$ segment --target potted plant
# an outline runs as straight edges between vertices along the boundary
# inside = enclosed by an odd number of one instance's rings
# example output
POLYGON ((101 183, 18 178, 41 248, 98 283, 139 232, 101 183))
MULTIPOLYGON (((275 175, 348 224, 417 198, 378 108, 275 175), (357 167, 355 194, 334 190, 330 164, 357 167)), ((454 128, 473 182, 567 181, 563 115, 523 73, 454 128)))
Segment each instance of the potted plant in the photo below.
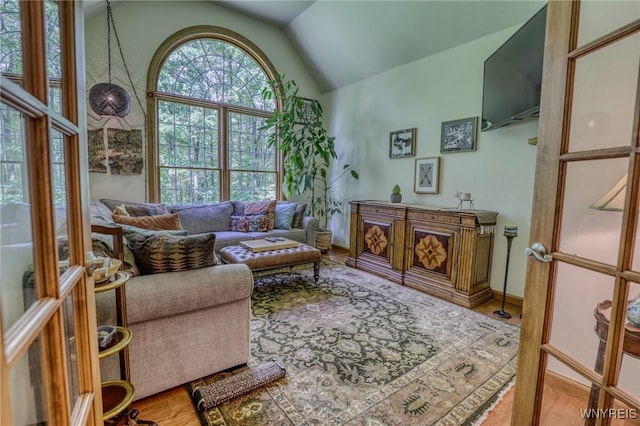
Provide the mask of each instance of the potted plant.
POLYGON ((328 217, 342 211, 342 203, 332 197, 333 184, 348 172, 353 178, 358 179, 358 173, 347 164, 343 166, 342 171, 338 176, 329 181, 329 169, 333 160, 337 159, 334 142, 336 137, 329 136, 322 122, 323 111, 318 101, 299 97, 297 84, 292 80, 286 81, 282 75, 270 82, 270 88, 265 88, 262 93, 264 100, 274 99, 281 108, 275 110, 266 120, 262 130, 272 130, 268 138, 269 147, 277 146, 283 157, 284 170, 283 181, 283 193, 288 198, 307 194, 308 208, 311 215, 321 218, 321 225, 316 235, 316 246, 323 251, 330 248, 332 232, 327 229, 328 217))
POLYGON ((402 197, 401 190, 398 184, 397 185, 396 183, 392 189, 390 200, 393 203, 399 203, 402 201, 402 197))

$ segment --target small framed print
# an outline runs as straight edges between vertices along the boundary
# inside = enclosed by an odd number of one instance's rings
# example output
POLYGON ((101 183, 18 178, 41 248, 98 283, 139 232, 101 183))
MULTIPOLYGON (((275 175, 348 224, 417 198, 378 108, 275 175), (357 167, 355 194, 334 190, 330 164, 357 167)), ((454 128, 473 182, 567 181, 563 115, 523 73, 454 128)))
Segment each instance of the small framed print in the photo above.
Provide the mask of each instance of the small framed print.
POLYGON ((296 115, 295 124, 308 124, 314 121, 317 115, 315 109, 319 108, 319 104, 317 100, 306 98, 300 97, 296 97, 296 115))
POLYGON ((439 194, 439 179, 440 157, 430 157, 428 158, 419 158, 415 160, 415 177, 414 192, 419 193, 439 194))
POLYGON ((403 158, 415 156, 416 128, 414 128, 401 130, 390 132, 389 153, 389 158, 403 158))
POLYGON ((476 150, 477 128, 478 117, 471 117, 463 119, 445 122, 442 123, 441 130, 441 153, 475 151, 476 150))

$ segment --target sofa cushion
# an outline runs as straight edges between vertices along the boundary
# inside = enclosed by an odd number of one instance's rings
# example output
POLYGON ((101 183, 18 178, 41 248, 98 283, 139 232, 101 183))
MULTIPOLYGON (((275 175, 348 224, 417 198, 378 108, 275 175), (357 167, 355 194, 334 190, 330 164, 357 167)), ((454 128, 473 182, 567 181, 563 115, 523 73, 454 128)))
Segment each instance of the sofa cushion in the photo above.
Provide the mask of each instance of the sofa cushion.
POLYGON ((292 225, 293 217, 296 211, 297 203, 277 203, 275 210, 275 214, 274 229, 283 229, 287 230, 291 229, 292 225))
POLYGON ((127 211, 131 216, 136 216, 157 215, 170 213, 166 205, 164 204, 143 203, 135 202, 131 202, 109 199, 99 199, 103 203, 112 211, 118 206, 124 204, 127 211))
POLYGON ((268 223, 267 230, 269 231, 274 228, 275 218, 275 209, 277 202, 275 199, 270 201, 246 202, 244 204, 244 215, 264 214, 268 215, 268 223))
POLYGON ((136 259, 136 263, 142 274, 150 274, 168 272, 174 272, 195 269, 215 265, 216 261, 214 253, 215 237, 213 233, 189 236, 159 235, 147 236, 140 233, 127 237, 129 245, 136 259))
POLYGON ((221 202, 223 203, 198 205, 183 205, 171 207, 171 212, 179 214, 183 229, 187 230, 189 234, 198 234, 210 232, 227 231, 230 229, 231 217, 234 205, 230 202, 221 202))
POLYGON ((268 215, 244 215, 240 216, 232 215, 231 218, 231 231, 248 232, 266 232, 268 224, 268 215))
POLYGON ((97 200, 92 199, 90 202, 90 215, 91 221, 96 220, 100 220, 105 221, 109 223, 113 223, 112 215, 112 211, 103 203, 97 200))
POLYGON ((116 223, 129 225, 144 229, 155 230, 181 230, 183 229, 181 225, 180 216, 176 213, 170 214, 132 217, 117 215, 113 215, 113 219, 116 223))

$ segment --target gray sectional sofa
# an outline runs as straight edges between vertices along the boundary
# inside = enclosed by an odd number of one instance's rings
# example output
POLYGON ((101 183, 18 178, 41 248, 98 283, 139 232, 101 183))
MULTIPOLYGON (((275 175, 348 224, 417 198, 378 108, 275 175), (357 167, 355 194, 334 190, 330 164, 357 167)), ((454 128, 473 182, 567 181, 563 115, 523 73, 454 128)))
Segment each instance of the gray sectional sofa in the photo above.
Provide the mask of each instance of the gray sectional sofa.
MULTIPOLYGON (((101 218, 114 224, 111 214, 116 207, 123 204, 130 210, 140 214, 154 212, 154 214, 171 213, 179 214, 182 227, 191 235, 212 232, 216 234, 215 245, 216 252, 226 246, 235 245, 244 240, 260 239, 269 236, 283 237, 315 246, 315 233, 319 226, 318 218, 307 216, 302 216, 301 226, 288 229, 274 229, 264 232, 240 232, 230 230, 231 216, 244 214, 242 202, 234 201, 223 202, 214 204, 192 205, 170 205, 146 203, 139 203, 108 199, 102 199, 98 201, 92 201, 92 205, 99 209, 101 218)), ((288 203, 283 200, 277 203, 288 203)))
MULTIPOLYGON (((127 325, 134 337, 129 345, 129 353, 131 381, 135 388, 135 399, 140 399, 213 373, 246 363, 249 357, 250 299, 253 288, 253 278, 248 266, 241 264, 208 266, 190 270, 133 276, 126 284, 127 325)), ((225 246, 236 244, 241 240, 263 238, 267 235, 278 235, 313 245, 318 219, 310 217, 301 218, 302 228, 276 229, 266 232, 238 232, 229 230, 230 217, 239 204, 229 202, 199 206, 163 206, 140 203, 125 203, 128 211, 139 213, 147 211, 162 213, 166 211, 179 213, 184 232, 193 235, 215 232, 215 251, 225 246)), ((98 324, 116 324, 114 290, 96 294, 96 305, 98 324)), ((92 224, 118 226, 113 220, 111 213, 114 200, 93 201, 90 208, 92 224)), ((101 359, 102 381, 119 379, 118 356, 101 359)))

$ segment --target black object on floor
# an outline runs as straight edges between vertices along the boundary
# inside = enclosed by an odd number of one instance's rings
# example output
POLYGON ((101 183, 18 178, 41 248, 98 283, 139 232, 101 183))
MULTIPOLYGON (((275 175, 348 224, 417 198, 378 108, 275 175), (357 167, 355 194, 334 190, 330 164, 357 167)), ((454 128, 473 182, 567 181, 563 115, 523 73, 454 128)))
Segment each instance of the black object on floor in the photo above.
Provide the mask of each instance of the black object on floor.
POLYGON ((233 375, 224 378, 214 383, 209 384, 193 389, 192 396, 197 408, 201 412, 212 408, 223 403, 281 378, 285 377, 286 371, 277 361, 273 360, 233 375))

